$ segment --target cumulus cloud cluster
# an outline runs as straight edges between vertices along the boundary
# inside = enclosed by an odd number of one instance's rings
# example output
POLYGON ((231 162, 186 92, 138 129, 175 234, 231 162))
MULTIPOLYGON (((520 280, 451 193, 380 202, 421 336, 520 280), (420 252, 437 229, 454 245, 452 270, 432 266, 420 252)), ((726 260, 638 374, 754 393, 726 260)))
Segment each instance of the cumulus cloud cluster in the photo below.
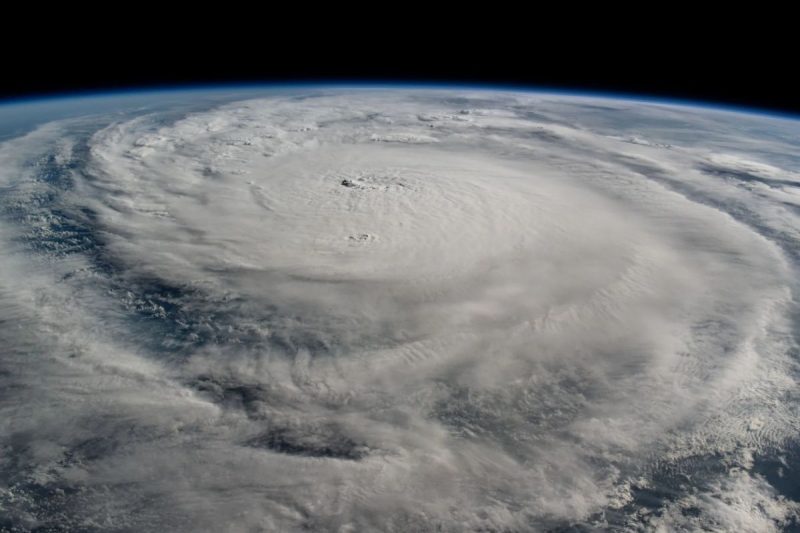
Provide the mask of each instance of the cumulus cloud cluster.
POLYGON ((714 528, 758 531, 797 524, 797 505, 785 477, 799 474, 795 304, 800 176, 798 122, 633 102, 494 92, 339 90, 268 95, 175 114, 160 111, 94 116, 48 123, 0 145, 0 262, 0 526, 10 529, 244 531, 534 531, 573 527, 637 529, 714 528))

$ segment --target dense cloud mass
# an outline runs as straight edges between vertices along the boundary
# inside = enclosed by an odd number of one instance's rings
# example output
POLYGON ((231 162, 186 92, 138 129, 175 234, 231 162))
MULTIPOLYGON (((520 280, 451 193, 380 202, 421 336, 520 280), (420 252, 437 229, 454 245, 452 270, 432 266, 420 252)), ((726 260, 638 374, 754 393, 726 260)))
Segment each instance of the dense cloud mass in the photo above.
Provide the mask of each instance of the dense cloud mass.
POLYGON ((616 100, 487 91, 310 89, 231 97, 181 110, 151 106, 47 121, 0 144, 0 531, 558 531, 691 529, 761 531, 799 527, 800 475, 796 284, 800 244, 800 122, 720 111, 616 100))

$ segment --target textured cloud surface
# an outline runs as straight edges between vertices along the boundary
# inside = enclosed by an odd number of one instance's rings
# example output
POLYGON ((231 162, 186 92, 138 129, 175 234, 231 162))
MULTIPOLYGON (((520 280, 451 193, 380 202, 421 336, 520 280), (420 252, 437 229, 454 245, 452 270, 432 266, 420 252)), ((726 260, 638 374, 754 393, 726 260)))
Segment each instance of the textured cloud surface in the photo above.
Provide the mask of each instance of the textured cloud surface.
POLYGON ((767 117, 623 101, 492 92, 381 90, 310 90, 235 98, 182 111, 145 108, 47 122, 0 146, 0 529, 88 531, 549 531, 698 529, 756 531, 797 527, 800 472, 796 294, 800 238, 800 123, 767 117))

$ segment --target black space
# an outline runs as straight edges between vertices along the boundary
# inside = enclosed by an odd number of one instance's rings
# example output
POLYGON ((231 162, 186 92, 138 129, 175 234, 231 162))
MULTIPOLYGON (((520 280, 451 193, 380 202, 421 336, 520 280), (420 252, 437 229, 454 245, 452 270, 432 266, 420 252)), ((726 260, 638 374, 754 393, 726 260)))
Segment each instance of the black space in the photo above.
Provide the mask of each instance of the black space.
MULTIPOLYGON (((388 15, 376 22, 357 19, 346 25, 326 24, 326 13, 319 13, 314 24, 307 25, 254 13, 231 20, 223 15, 215 22, 215 12, 200 26, 176 20, 127 23, 93 21, 78 28, 52 20, 45 30, 40 27, 30 34, 5 36, 4 50, 12 51, 3 60, 0 98, 35 96, 67 92, 215 83, 316 81, 409 82, 518 85, 556 89, 609 92, 714 102, 800 114, 800 77, 795 74, 796 46, 790 34, 771 23, 783 16, 775 12, 768 28, 744 13, 748 28, 734 28, 721 22, 653 25, 664 14, 653 10, 642 24, 625 19, 615 27, 593 24, 592 14, 584 16, 583 25, 533 18, 530 13, 470 14, 468 20, 411 20, 391 25, 388 15)), ((694 20, 689 14, 679 13, 678 19, 694 20)))

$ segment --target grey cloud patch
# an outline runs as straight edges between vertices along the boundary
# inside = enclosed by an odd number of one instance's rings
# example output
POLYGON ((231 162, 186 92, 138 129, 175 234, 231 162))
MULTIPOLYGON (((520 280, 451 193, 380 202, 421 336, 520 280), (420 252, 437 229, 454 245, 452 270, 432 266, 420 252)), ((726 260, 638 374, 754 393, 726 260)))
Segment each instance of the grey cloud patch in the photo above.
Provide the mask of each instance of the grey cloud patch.
POLYGON ((740 169, 727 167, 719 165, 706 164, 698 167, 701 171, 711 175, 734 179, 744 182, 756 182, 764 184, 774 188, 795 187, 800 187, 800 182, 791 180, 777 179, 758 175, 754 173, 745 171, 740 169))

